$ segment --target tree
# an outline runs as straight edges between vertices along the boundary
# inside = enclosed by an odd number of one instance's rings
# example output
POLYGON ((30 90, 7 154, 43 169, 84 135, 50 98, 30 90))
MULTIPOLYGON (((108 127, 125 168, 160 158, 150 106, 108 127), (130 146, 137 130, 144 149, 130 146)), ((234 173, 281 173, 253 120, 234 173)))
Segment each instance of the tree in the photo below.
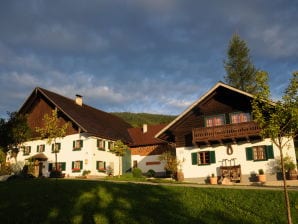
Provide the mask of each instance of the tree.
POLYGON ((8 112, 9 119, 7 121, 3 119, 0 119, 0 145, 3 149, 5 153, 6 152, 10 150, 13 150, 19 146, 24 142, 28 140, 31 136, 31 130, 28 125, 27 122, 27 116, 19 113, 17 112, 8 112))
POLYGON ((242 90, 253 94, 257 92, 256 79, 257 76, 262 75, 255 67, 252 63, 249 54, 249 49, 245 41, 241 39, 238 34, 234 34, 230 40, 228 49, 227 54, 228 59, 224 61, 224 66, 226 73, 225 79, 228 84, 242 90))
POLYGON ((37 127, 36 130, 40 135, 41 138, 46 138, 49 145, 52 143, 54 144, 53 148, 55 155, 55 166, 56 172, 58 167, 57 160, 57 153, 59 152, 59 148, 57 147, 56 140, 59 138, 63 138, 66 134, 66 132, 70 124, 68 123, 61 125, 61 122, 59 121, 57 109, 53 110, 51 115, 47 114, 45 114, 43 118, 44 126, 42 127, 37 127))
POLYGON ((172 150, 167 150, 159 156, 159 160, 161 161, 165 161, 165 167, 164 167, 167 172, 170 172, 172 178, 177 178, 178 168, 179 166, 180 172, 182 172, 181 168, 182 164, 184 161, 177 160, 177 158, 174 151, 172 150))
POLYGON ((298 130, 298 72, 294 72, 289 84, 281 100, 275 103, 270 99, 270 91, 269 87, 264 80, 258 80, 260 88, 260 91, 256 95, 252 103, 253 113, 254 119, 259 125, 261 129, 260 135, 265 138, 269 137, 279 150, 280 155, 281 165, 283 180, 283 184, 285 201, 287 212, 287 219, 289 224, 292 223, 291 216, 290 204, 289 199, 286 180, 284 158, 284 150, 287 149, 288 143, 294 139, 297 136, 298 130))
POLYGON ((123 157, 128 149, 129 149, 127 145, 124 144, 121 140, 117 140, 113 145, 113 147, 109 150, 113 153, 117 156, 118 156, 119 160, 119 170, 118 177, 120 177, 120 172, 121 168, 120 157, 123 157))

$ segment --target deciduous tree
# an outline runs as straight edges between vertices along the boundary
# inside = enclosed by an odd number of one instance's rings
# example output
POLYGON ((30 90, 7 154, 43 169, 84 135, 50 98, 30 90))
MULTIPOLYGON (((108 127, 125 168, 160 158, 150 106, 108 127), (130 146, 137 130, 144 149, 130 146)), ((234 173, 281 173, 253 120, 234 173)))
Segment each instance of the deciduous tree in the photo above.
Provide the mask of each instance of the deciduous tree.
POLYGON ((289 84, 281 100, 274 103, 272 101, 270 98, 270 90, 265 80, 258 80, 260 88, 254 99, 252 104, 253 110, 254 119, 259 125, 261 129, 261 133, 262 137, 267 138, 269 137, 279 150, 280 155, 283 180, 285 202, 287 210, 287 214, 288 224, 292 223, 291 216, 290 204, 289 199, 286 180, 284 158, 284 152, 288 147, 289 141, 293 141, 293 139, 297 136, 298 130, 298 72, 294 72, 289 84))
POLYGON ((46 140, 49 145, 53 143, 54 145, 53 149, 55 154, 55 168, 57 169, 58 166, 57 161, 57 154, 59 150, 56 143, 57 139, 62 138, 66 135, 67 128, 68 128, 70 124, 66 123, 62 125, 60 121, 59 122, 58 113, 56 109, 54 111, 53 109, 51 115, 47 114, 44 115, 43 120, 43 127, 37 127, 36 130, 40 135, 41 138, 46 140))
POLYGON ((120 177, 121 165, 121 157, 123 157, 126 153, 127 150, 129 150, 128 146, 124 144, 121 140, 117 140, 113 145, 110 150, 113 153, 117 156, 118 156, 119 160, 119 168, 118 177, 120 177))
POLYGON ((27 122, 27 116, 16 112, 8 112, 8 116, 9 116, 8 120, 6 120, 1 118, 0 121, 0 146, 3 148, 4 152, 18 148, 22 143, 28 140, 31 136, 31 130, 28 125, 27 122))

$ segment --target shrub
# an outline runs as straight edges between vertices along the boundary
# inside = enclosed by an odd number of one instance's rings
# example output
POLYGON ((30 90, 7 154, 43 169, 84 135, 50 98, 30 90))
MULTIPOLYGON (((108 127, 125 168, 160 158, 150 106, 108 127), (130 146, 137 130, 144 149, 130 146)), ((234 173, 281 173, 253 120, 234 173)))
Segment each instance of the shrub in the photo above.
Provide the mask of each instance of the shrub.
POLYGON ((85 170, 82 172, 82 176, 86 176, 92 172, 89 170, 85 170))
POLYGON ((53 178, 63 178, 64 176, 60 170, 54 170, 50 172, 50 176, 48 177, 53 178))
POLYGON ((155 177, 156 172, 152 169, 150 169, 149 171, 148 169, 146 176, 149 177, 155 177))
POLYGON ((134 168, 132 171, 132 173, 133 177, 137 178, 141 178, 142 177, 142 173, 141 169, 137 168, 134 168))
POLYGON ((258 171, 259 175, 263 175, 264 174, 264 170, 263 169, 259 169, 258 171))

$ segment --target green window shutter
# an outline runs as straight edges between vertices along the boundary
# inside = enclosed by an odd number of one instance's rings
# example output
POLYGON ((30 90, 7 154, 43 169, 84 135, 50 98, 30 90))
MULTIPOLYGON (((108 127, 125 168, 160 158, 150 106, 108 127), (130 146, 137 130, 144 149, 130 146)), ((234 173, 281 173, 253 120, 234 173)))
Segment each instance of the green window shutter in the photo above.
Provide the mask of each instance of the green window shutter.
POLYGON ((266 159, 274 159, 274 156, 273 145, 267 145, 266 148, 266 159))
POLYGON ((75 147, 75 141, 73 141, 73 150, 75 147))
POLYGON ((39 152, 39 145, 37 145, 37 152, 39 152))
POLYGON ((96 161, 96 168, 98 171, 99 167, 99 161, 96 161))
POLYGON ((97 147, 99 147, 99 139, 97 139, 97 147))
POLYGON ((105 150, 106 146, 106 141, 103 141, 103 147, 105 150))
POLYGON ((253 151, 252 147, 247 147, 246 150, 246 159, 249 160, 253 160, 253 151))
POLYGON ((106 162, 104 162, 104 170, 106 170, 106 162))
POLYGON ((80 169, 83 169, 83 161, 80 161, 80 169))
POLYGON ((52 163, 49 163, 48 170, 48 171, 52 171, 52 163))
POLYGON ((210 163, 216 163, 215 152, 216 151, 211 151, 209 152, 210 158, 210 163))
POLYGON ((83 145, 83 140, 80 140, 80 146, 82 149, 83 145))
POLYGON ((52 144, 52 154, 54 151, 54 144, 52 144))
POLYGON ((61 148, 61 143, 58 143, 58 150, 62 149, 61 148))
POLYGON ((193 152, 195 153, 191 153, 192 163, 192 165, 198 165, 197 158, 197 152, 193 152))
POLYGON ((74 169, 74 161, 72 161, 72 169, 74 169))
POLYGON ((61 165, 61 170, 64 171, 66 170, 66 162, 62 162, 61 165))

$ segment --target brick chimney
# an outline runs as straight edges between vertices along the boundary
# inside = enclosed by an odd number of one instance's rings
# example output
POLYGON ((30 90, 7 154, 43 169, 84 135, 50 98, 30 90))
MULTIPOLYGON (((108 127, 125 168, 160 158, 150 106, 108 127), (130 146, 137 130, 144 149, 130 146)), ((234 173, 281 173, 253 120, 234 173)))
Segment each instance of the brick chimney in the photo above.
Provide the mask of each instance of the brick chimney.
POLYGON ((82 106, 83 102, 83 96, 82 96, 78 94, 76 94, 75 103, 80 106, 82 106))
POLYGON ((148 125, 147 124, 143 124, 143 133, 147 133, 148 129, 148 125))

